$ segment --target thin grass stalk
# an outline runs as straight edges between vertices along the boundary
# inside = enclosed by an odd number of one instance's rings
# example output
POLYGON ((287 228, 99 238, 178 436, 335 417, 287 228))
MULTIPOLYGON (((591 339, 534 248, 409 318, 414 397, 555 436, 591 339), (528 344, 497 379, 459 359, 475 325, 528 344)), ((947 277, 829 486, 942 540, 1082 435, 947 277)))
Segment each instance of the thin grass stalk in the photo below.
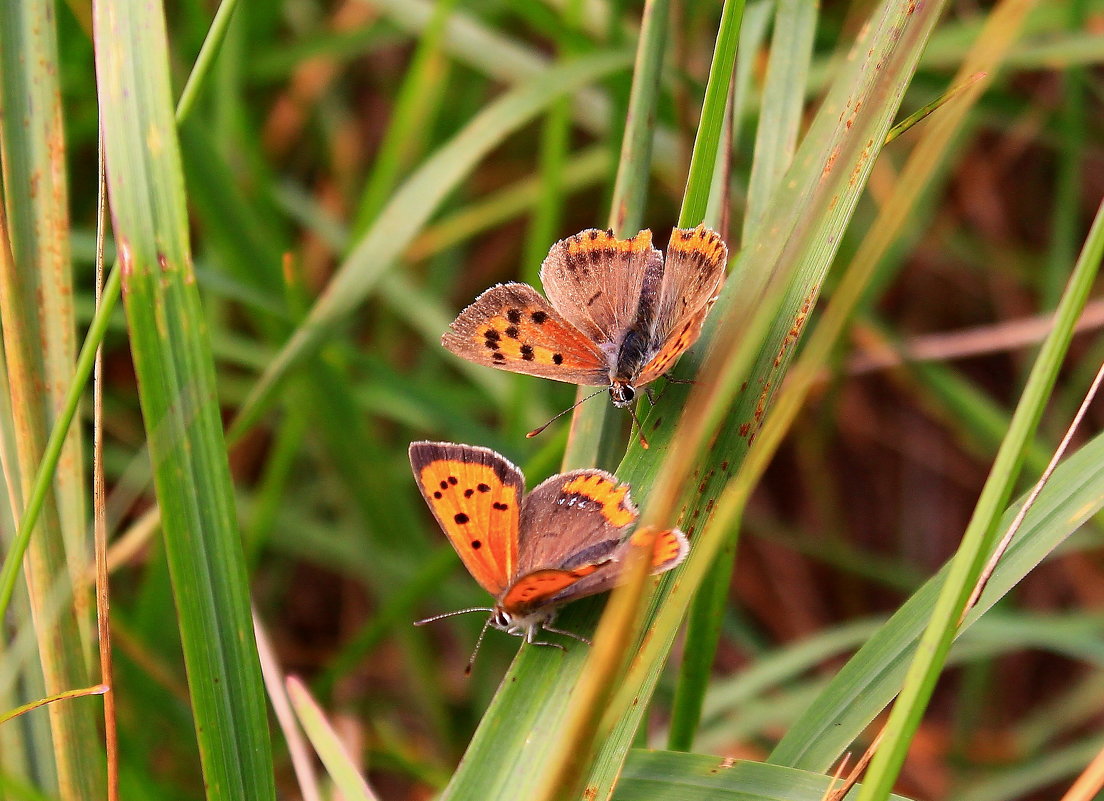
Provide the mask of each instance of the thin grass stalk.
MULTIPOLYGON (((635 58, 626 120, 612 196, 608 226, 619 238, 635 234, 642 223, 651 168, 654 123, 669 23, 669 0, 651 0, 645 4, 642 14, 640 37, 635 58)), ((601 396, 587 403, 582 401, 594 392, 590 387, 578 387, 575 402, 580 404, 572 416, 567 445, 561 465, 563 470, 594 466, 611 467, 619 460, 612 455, 618 449, 620 413, 601 396)))
MULTIPOLYGON (((0 213, 0 303, 17 463, 5 465, 19 485, 8 490, 20 505, 11 512, 17 527, 23 518, 22 501, 31 494, 34 474, 46 443, 46 431, 60 409, 75 350, 69 247, 68 192, 65 176, 65 137, 62 123, 54 4, 49 0, 21 0, 0 4, 0 125, 5 213, 0 213)), ((73 432, 60 443, 61 466, 51 478, 44 514, 23 566, 46 695, 54 696, 87 685, 91 643, 90 592, 74 586, 87 561, 83 473, 79 434, 73 432), (64 597, 73 599, 55 603, 55 586, 64 597)), ((62 799, 93 799, 102 795, 94 705, 75 699, 48 707, 54 754, 36 757, 56 765, 56 790, 62 799)), ((12 585, 21 563, 9 559, 12 585)))
MULTIPOLYGON (((1034 436, 1070 342, 1076 321, 1086 302, 1104 254, 1104 207, 1102 203, 1055 315, 1054 327, 1039 351, 1005 437, 956 554, 898 698, 886 724, 881 747, 870 764, 860 801, 884 798, 889 793, 946 658, 968 600, 995 537, 1002 512, 1018 479, 1027 443, 1034 436)), ((1008 24, 1014 31, 1017 3, 1007 2, 995 11, 992 25, 1008 24), (1010 15, 1001 21, 997 15, 1002 13, 1010 15)))
POLYGON ((238 4, 238 0, 221 0, 210 28, 179 98, 176 108, 176 122, 181 125, 192 111, 203 87, 210 74, 230 27, 233 16, 238 4))
POLYGON ((694 144, 678 223, 678 227, 693 227, 703 221, 708 204, 716 159, 724 127, 724 117, 740 36, 745 0, 724 0, 714 52, 706 85, 698 129, 694 144))
MULTIPOLYGON (((103 460, 104 427, 103 422, 103 354, 101 341, 96 350, 93 378, 93 421, 92 485, 97 634, 101 683, 107 688, 104 694, 104 743, 106 755, 106 796, 109 801, 117 801, 119 794, 119 755, 109 608, 110 589, 107 556, 108 528, 107 524, 106 489, 103 460)), ((98 311, 103 300, 104 290, 104 252, 108 221, 107 200, 107 188, 102 139, 98 147, 98 191, 95 302, 98 311)))
POLYGON ((273 769, 264 696, 248 602, 248 583, 238 529, 207 330, 191 264, 183 180, 168 73, 165 25, 161 7, 103 0, 94 9, 97 78, 115 238, 120 255, 129 332, 172 582, 208 799, 274 798, 273 769))

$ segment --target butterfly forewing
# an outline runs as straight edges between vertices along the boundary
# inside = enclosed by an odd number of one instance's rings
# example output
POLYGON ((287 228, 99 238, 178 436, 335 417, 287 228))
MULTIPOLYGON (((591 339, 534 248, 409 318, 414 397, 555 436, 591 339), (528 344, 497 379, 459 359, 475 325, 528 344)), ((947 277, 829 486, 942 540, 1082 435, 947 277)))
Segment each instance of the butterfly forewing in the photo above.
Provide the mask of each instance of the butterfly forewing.
POLYGON ((519 523, 525 481, 517 467, 488 448, 446 443, 413 442, 409 450, 410 460, 420 489, 428 505, 468 570, 481 586, 496 597, 506 589, 517 572, 519 523))
POLYGON ((669 243, 652 339, 655 352, 641 370, 637 380, 640 385, 647 384, 666 372, 683 352, 689 349, 698 338, 708 312, 719 291, 724 278, 727 259, 727 247, 718 234, 702 226, 692 229, 673 229, 669 243))
POLYGON ((474 362, 506 370, 578 384, 599 386, 607 383, 606 359, 599 347, 559 314, 536 290, 526 284, 508 283, 489 288, 458 315, 442 338, 442 344, 454 354, 474 362))
POLYGON ((652 246, 651 231, 646 228, 630 239, 619 240, 611 232, 589 229, 554 244, 541 267, 540 277, 549 301, 568 321, 596 343, 607 346, 611 358, 616 357, 616 349, 626 331, 637 323, 640 302, 647 275, 658 276, 662 268, 662 255, 652 246))

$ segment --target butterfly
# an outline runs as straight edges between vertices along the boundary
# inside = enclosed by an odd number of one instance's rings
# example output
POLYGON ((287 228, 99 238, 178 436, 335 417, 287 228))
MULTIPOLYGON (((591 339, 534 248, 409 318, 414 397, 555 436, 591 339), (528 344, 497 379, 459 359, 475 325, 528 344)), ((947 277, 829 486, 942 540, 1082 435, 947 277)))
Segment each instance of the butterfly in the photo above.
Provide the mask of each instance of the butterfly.
MULTIPOLYGON (((560 604, 608 590, 618 583, 625 560, 636 536, 625 536, 638 517, 626 484, 601 469, 580 469, 550 477, 526 495, 524 476, 513 463, 489 448, 440 442, 418 441, 409 445, 410 460, 418 486, 429 507, 472 577, 495 598, 494 606, 461 610, 418 621, 416 625, 475 610, 491 613, 476 645, 476 651, 488 626, 525 638, 526 643, 560 646, 535 640, 540 628, 585 641, 581 636, 549 626, 560 604)), ((674 528, 657 533, 653 549, 652 574, 659 574, 675 567, 688 555, 688 541, 681 531, 674 528)))
POLYGON ((443 347, 467 360, 505 370, 589 386, 606 386, 616 407, 630 406, 639 388, 659 378, 698 338, 706 317, 720 289, 727 260, 727 247, 718 234, 702 225, 692 229, 673 229, 665 258, 652 244, 652 232, 646 228, 627 240, 617 239, 611 230, 587 229, 553 245, 539 272, 547 299, 526 283, 506 283, 490 287, 458 315, 442 338, 443 347))

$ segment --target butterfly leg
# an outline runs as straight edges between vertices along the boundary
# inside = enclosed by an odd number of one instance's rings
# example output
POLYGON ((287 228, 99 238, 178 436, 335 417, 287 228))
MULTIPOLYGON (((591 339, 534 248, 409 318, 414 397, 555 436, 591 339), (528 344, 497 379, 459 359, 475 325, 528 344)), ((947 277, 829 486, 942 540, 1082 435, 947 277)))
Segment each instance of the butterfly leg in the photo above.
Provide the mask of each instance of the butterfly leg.
MULTIPOLYGON (((542 627, 538 624, 534 624, 526 630, 525 639, 526 643, 536 646, 547 646, 557 648, 565 653, 567 649, 561 644, 536 640, 536 632, 542 627)), ((554 631, 554 629, 547 629, 554 631)))
MULTIPOLYGON (((545 631, 562 635, 576 640, 589 646, 593 643, 586 638, 573 632, 552 627, 552 626, 545 624, 543 627, 545 631)), ((552 643, 543 643, 546 644, 554 644, 552 643)))
POLYGON ((651 386, 645 388, 646 393, 654 406, 657 401, 663 397, 667 390, 667 387, 671 384, 692 385, 698 383, 694 380, 690 379, 677 379, 665 373, 662 377, 666 382, 663 390, 657 398, 653 395, 651 386))

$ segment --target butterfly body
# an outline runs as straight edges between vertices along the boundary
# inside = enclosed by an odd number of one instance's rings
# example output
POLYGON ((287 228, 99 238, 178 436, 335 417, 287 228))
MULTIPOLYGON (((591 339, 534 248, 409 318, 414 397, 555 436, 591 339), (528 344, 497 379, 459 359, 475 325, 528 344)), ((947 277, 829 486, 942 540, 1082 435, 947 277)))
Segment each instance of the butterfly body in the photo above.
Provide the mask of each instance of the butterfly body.
POLYGON ((703 227, 673 230, 666 257, 651 245, 651 231, 646 229, 628 239, 619 240, 609 231, 589 229, 554 244, 539 271, 547 299, 527 284, 511 283, 492 286, 458 315, 442 338, 443 346, 465 359, 501 369, 590 386, 607 386, 615 406, 626 407, 635 399, 636 390, 663 375, 700 335, 701 327, 723 281, 728 249, 717 233, 703 227))
MULTIPOLYGON (((576 470, 553 476, 526 494, 522 472, 506 459, 488 448, 437 442, 413 442, 410 447, 410 460, 418 486, 436 519, 471 574, 495 599, 488 625, 535 643, 538 630, 547 629, 559 606, 569 601, 609 590, 616 585, 633 538, 625 536, 638 517, 627 486, 608 473, 595 469, 576 470)), ((679 564, 689 549, 684 535, 676 529, 657 533, 652 572, 663 572, 679 564)))

